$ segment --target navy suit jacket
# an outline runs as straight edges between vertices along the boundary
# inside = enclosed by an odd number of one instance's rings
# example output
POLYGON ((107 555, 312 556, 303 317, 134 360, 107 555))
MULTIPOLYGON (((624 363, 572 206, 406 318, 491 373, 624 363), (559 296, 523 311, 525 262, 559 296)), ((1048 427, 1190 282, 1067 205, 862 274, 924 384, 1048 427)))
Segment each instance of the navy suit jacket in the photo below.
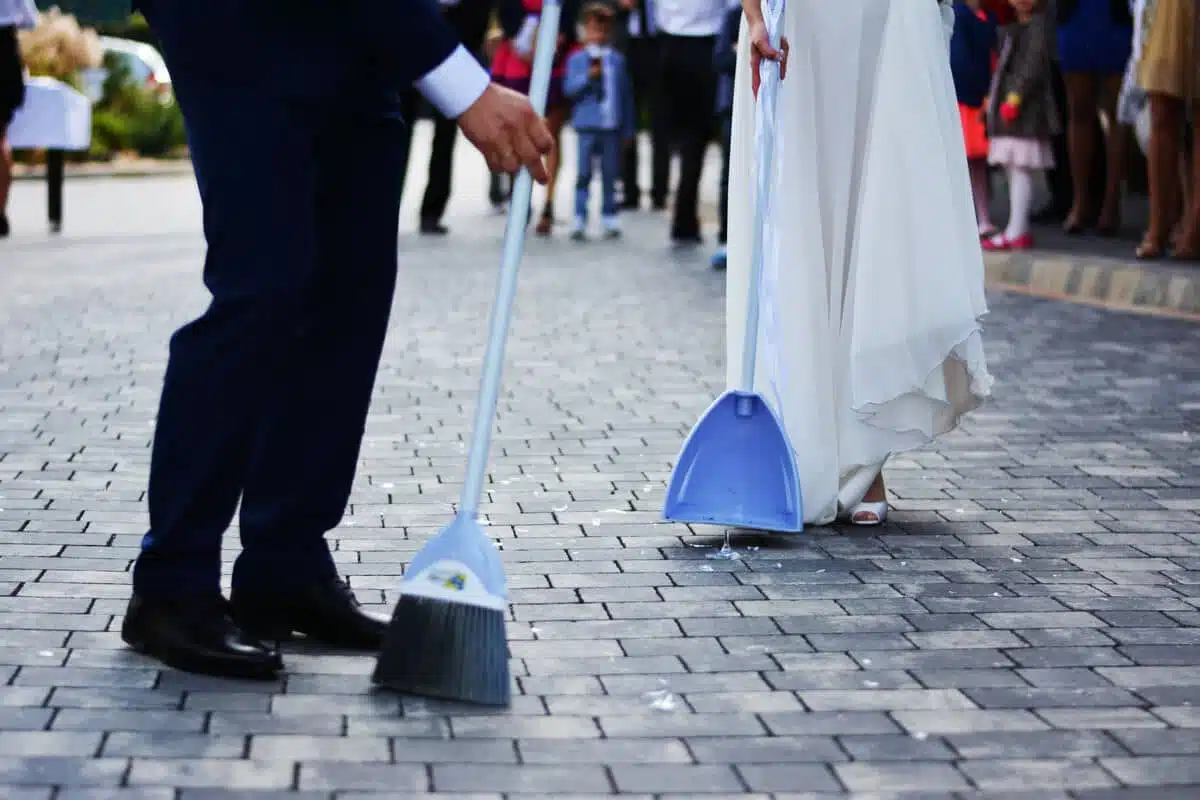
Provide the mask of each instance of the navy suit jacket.
POLYGON ((460 41, 452 25, 442 14, 436 0, 133 0, 134 8, 143 12, 159 39, 170 69, 181 89, 186 90, 187 73, 202 74, 208 79, 250 86, 269 95, 319 106, 344 105, 354 109, 374 108, 379 110, 399 108, 399 95, 450 55, 460 41))

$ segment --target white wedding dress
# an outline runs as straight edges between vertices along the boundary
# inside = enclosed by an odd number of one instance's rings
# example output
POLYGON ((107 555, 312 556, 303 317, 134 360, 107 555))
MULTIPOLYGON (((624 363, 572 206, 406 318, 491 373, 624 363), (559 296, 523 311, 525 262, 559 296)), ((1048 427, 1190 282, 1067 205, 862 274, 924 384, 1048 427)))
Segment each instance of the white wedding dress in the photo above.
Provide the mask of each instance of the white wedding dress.
MULTIPOLYGON (((787 0, 782 28, 790 43, 788 73, 779 86, 769 241, 764 260, 756 386, 780 416, 797 457, 806 524, 827 524, 859 503, 890 455, 920 446, 957 426, 962 414, 979 406, 992 387, 982 346, 980 319, 986 312, 983 266, 955 92, 949 67, 946 8, 930 0, 787 0)), ((755 101, 751 93, 748 32, 744 18, 739 37, 732 134, 727 287, 727 381, 736 388, 740 377, 756 196, 755 101)))

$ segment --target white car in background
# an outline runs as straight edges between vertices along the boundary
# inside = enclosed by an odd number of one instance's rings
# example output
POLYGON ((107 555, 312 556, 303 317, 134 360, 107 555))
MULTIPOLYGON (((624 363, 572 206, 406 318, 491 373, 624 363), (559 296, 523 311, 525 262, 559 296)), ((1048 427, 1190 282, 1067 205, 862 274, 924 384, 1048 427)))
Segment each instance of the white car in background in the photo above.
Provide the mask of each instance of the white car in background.
MULTIPOLYGON (((132 80, 160 96, 164 102, 169 102, 172 96, 171 78, 164 59, 155 47, 146 43, 135 40, 101 36, 99 40, 106 57, 115 56, 128 66, 132 80)), ((84 93, 95 103, 102 99, 104 81, 108 75, 108 70, 102 67, 85 71, 83 75, 84 93)))

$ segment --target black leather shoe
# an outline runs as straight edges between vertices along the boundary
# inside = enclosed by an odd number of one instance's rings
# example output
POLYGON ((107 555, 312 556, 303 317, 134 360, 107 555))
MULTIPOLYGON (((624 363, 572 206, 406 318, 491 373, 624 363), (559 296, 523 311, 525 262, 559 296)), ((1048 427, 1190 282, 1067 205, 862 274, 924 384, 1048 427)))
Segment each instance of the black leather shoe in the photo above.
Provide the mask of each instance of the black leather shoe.
POLYGON ((231 595, 234 617, 244 629, 268 641, 284 641, 297 632, 308 638, 339 648, 371 650, 379 650, 389 618, 371 613, 363 609, 347 583, 342 580, 334 579, 325 583, 315 584, 296 591, 251 593, 235 590, 231 595))
POLYGON ((166 603, 146 600, 135 594, 128 605, 121 632, 122 638, 131 648, 156 658, 170 666, 184 671, 220 677, 273 680, 284 665, 277 649, 270 647, 248 635, 232 621, 228 603, 220 596, 196 602, 166 603))
POLYGON ((7 238, 10 234, 11 231, 9 222, 7 218, 4 214, 0 214, 0 238, 7 238))
POLYGON ((422 220, 419 227, 420 234, 429 235, 443 236, 449 233, 449 229, 447 227, 436 220, 422 220))

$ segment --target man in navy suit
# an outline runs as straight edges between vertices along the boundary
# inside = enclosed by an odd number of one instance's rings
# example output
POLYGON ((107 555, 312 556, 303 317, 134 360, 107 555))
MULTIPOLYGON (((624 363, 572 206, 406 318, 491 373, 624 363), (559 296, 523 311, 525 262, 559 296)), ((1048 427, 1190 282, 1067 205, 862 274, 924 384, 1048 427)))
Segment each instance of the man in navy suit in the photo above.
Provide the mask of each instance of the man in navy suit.
POLYGON ((323 535, 340 522, 350 492, 395 286, 404 122, 397 111, 402 93, 413 84, 481 150, 493 170, 512 172, 524 164, 541 183, 547 178, 542 159, 552 145, 548 131, 525 97, 491 85, 487 74, 460 42, 431 0, 135 0, 159 39, 187 125, 208 247, 203 278, 213 298, 206 312, 173 334, 158 416, 148 491, 150 526, 133 572, 133 592, 121 635, 128 644, 180 669, 217 675, 270 679, 283 667, 277 642, 297 632, 333 646, 377 650, 387 620, 364 611, 337 571, 323 535), (227 601, 220 590, 221 540, 240 500, 241 549, 227 601))

